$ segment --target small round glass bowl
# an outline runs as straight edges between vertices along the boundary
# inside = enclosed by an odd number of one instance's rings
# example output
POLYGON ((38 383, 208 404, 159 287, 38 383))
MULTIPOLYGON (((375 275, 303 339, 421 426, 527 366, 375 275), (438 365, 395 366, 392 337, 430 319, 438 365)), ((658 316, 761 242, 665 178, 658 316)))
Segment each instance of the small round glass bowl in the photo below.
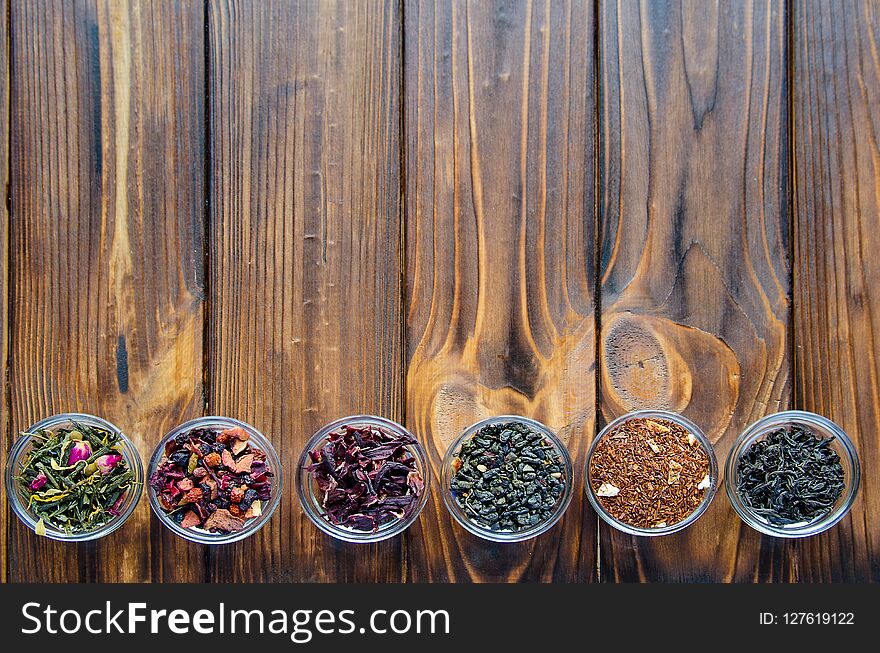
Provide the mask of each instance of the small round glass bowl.
POLYGON ((120 436, 121 453, 134 475, 134 483, 119 508, 119 515, 103 526, 91 531, 76 533, 66 533, 47 524, 45 536, 56 541, 79 542, 95 540, 110 534, 121 527, 134 511, 140 498, 144 483, 144 470, 140 456, 134 444, 120 429, 108 421, 92 415, 77 413, 66 413, 52 416, 38 422, 25 431, 25 435, 19 437, 9 452, 5 472, 5 488, 14 513, 30 530, 35 531, 38 520, 27 505, 27 501, 15 478, 25 457, 32 448, 33 433, 41 430, 50 432, 60 428, 74 428, 76 423, 116 433, 120 436))
POLYGON ((470 426, 450 444, 446 452, 441 467, 442 494, 445 505, 455 521, 472 534, 487 540, 504 543, 525 541, 545 533, 559 521, 570 504, 573 494, 573 465, 569 452, 561 440, 546 426, 534 420, 525 417, 513 415, 503 415, 482 420, 470 426), (486 426, 508 423, 519 422, 542 434, 545 438, 557 451, 564 467, 566 483, 562 494, 548 519, 522 531, 494 531, 470 519, 457 502, 451 484, 454 473, 453 466, 463 444, 486 426))
POLYGON ((228 533, 215 533, 199 528, 183 528, 162 509, 156 491, 150 487, 146 488, 152 511, 165 526, 177 535, 190 541, 205 544, 226 544, 242 540, 252 535, 268 522, 279 505, 283 489, 283 467, 275 449, 266 437, 251 425, 235 419, 219 416, 205 416, 188 421, 174 428, 159 443, 153 453, 148 466, 148 480, 156 471, 165 455, 165 444, 180 434, 198 428, 204 429, 223 430, 238 427, 249 433, 249 443, 265 453, 269 470, 275 475, 271 477, 271 497, 262 507, 261 515, 248 520, 241 530, 228 533))
POLYGON ((331 433, 345 426, 368 426, 401 436, 408 436, 417 440, 414 435, 401 425, 395 422, 381 417, 369 415, 356 415, 342 418, 328 424, 315 433, 305 446, 300 456, 295 478, 298 497, 302 507, 307 516, 320 530, 337 539, 352 543, 370 543, 389 539, 401 533, 414 523, 426 505, 430 490, 430 467, 425 449, 418 441, 406 447, 415 459, 416 468, 424 480, 424 489, 418 500, 411 505, 402 518, 382 526, 375 531, 362 531, 334 524, 327 519, 322 504, 322 492, 314 478, 307 468, 312 462, 310 452, 325 445, 331 433))
POLYGON ((661 410, 638 410, 620 416, 605 426, 592 443, 588 452, 585 470, 585 492, 590 503, 602 519, 610 525, 625 533, 636 536, 661 536, 679 532, 694 523, 709 507, 719 487, 719 469, 713 446, 701 429, 688 419, 679 414, 661 410), (707 454, 709 465, 710 486, 705 490, 704 498, 694 511, 681 521, 665 527, 655 528, 641 528, 620 521, 607 512, 601 503, 592 486, 590 475, 590 462, 599 442, 622 424, 633 419, 647 419, 666 420, 677 424, 695 436, 707 454))
POLYGON ((767 416, 753 423, 737 438, 726 460, 725 473, 725 490, 732 506, 744 522, 761 533, 782 538, 800 538, 815 535, 829 529, 845 517, 854 503, 860 483, 860 463, 854 444, 841 428, 823 416, 803 411, 784 411, 767 416), (819 437, 832 438, 831 447, 839 456, 843 468, 845 487, 833 509, 824 515, 808 523, 783 526, 774 525, 753 511, 741 497, 737 487, 737 467, 741 458, 755 442, 765 437, 771 432, 792 425, 800 425, 819 437))

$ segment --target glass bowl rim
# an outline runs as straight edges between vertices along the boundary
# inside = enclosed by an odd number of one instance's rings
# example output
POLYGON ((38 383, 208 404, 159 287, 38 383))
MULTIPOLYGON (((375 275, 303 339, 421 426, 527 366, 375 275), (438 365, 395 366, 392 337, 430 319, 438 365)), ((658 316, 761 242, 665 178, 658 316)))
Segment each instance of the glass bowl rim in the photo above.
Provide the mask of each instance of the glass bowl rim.
POLYGON ((679 413, 661 409, 641 409, 628 412, 609 422, 595 437, 588 451, 585 466, 585 491, 588 501, 603 521, 620 531, 633 536, 655 537, 668 535, 684 530, 698 520, 708 510, 720 486, 718 462, 713 445, 699 426, 679 413), (710 486, 706 491, 704 498, 694 511, 682 520, 670 526, 652 529, 636 527, 618 520, 605 510, 595 493, 590 482, 590 462, 599 442, 621 424, 634 419, 649 419, 651 418, 671 421, 686 429, 697 438, 707 455, 709 463, 710 486))
POLYGON ((161 439, 154 449, 148 464, 145 486, 149 484, 149 478, 157 468, 164 453, 165 444, 172 438, 186 430, 201 427, 219 426, 244 428, 266 454, 271 463, 273 495, 261 515, 246 523, 244 529, 226 534, 211 534, 205 531, 198 531, 191 529, 183 529, 166 514, 159 504, 156 491, 148 486, 147 493, 151 510, 166 528, 183 539, 196 543, 216 545, 228 544, 245 539, 260 530, 270 519, 279 506, 284 486, 284 475, 282 462, 273 445, 265 435, 251 424, 234 418, 218 415, 211 415, 193 418, 174 427, 161 439))
POLYGON ((441 491, 445 507, 456 522, 470 533, 486 540, 501 543, 511 543, 527 541, 543 534, 548 531, 560 521, 570 505, 574 494, 574 468, 572 459, 567 447, 551 428, 535 419, 513 414, 505 414, 482 419, 466 427, 448 446, 441 464, 441 491), (550 518, 531 528, 516 532, 494 531, 479 525, 467 518, 455 502, 453 493, 450 486, 452 476, 451 472, 452 462, 464 441, 486 426, 510 422, 521 422, 545 436, 557 450, 562 460, 568 478, 563 494, 550 518))
POLYGON ((725 465, 725 491, 731 505, 744 523, 761 533, 778 538, 793 539, 808 537, 824 532, 837 524, 848 514, 856 500, 861 481, 861 464, 856 447, 843 428, 825 416, 813 412, 798 410, 787 410, 766 415, 747 426, 735 441, 728 454, 725 465), (822 517, 807 524, 795 527, 780 527, 772 525, 756 516, 745 504, 735 486, 736 466, 740 458, 757 439, 767 434, 771 430, 788 424, 801 424, 822 435, 832 434, 839 443, 850 465, 851 473, 837 506, 822 517))
POLYGON ((428 501, 431 483, 431 468, 426 449, 419 439, 404 426, 392 420, 380 416, 365 414, 357 414, 336 419, 324 425, 311 436, 303 448, 298 459, 295 480, 297 495, 302 509, 311 522, 323 532, 340 541, 356 544, 377 542, 392 538, 404 532, 419 518, 428 501), (414 456, 425 483, 425 487, 414 511, 409 515, 376 532, 361 532, 336 526, 324 518, 308 498, 309 490, 307 486, 311 476, 304 466, 310 464, 309 452, 332 432, 344 426, 354 424, 367 424, 411 436, 416 443, 406 446, 414 456))
POLYGON ((60 542, 84 542, 100 539, 118 530, 131 517, 140 501, 146 480, 143 463, 140 453, 136 445, 119 427, 105 419, 88 413, 69 412, 53 414, 40 420, 21 432, 8 452, 5 470, 5 488, 11 508, 21 522, 33 532, 36 532, 36 521, 23 503, 14 479, 16 472, 15 468, 31 441, 35 431, 52 429, 67 423, 72 424, 76 422, 98 427, 116 433, 123 445, 123 454, 130 468, 135 473, 135 483, 130 491, 132 495, 125 510, 114 519, 102 526, 91 531, 69 534, 47 525, 46 538, 60 542))

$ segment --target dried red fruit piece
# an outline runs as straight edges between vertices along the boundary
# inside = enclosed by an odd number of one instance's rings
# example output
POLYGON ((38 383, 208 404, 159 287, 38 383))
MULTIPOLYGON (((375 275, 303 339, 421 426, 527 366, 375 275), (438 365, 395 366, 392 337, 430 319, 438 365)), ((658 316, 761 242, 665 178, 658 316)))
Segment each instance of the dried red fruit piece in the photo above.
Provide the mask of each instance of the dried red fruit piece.
POLYGON ((230 500, 235 504, 241 503, 244 498, 245 493, 247 489, 246 486, 238 486, 240 487, 233 488, 230 493, 230 500))
POLYGON ((189 509, 184 515, 183 519, 180 524, 182 528, 186 529, 195 527, 200 525, 201 521, 201 517, 195 512, 189 509))
POLYGON ((220 454, 213 452, 206 455, 203 462, 206 466, 210 468, 216 468, 221 464, 222 460, 220 454))
POLYGON ((165 456, 149 480, 149 485, 156 493, 162 509, 184 528, 198 528, 217 533, 228 533, 242 528, 246 520, 262 514, 262 502, 271 499, 273 473, 266 462, 266 453, 250 445, 249 435, 244 429, 236 428, 221 431, 209 429, 196 428, 179 435, 165 444, 165 456))
POLYGON ((204 525, 205 530, 214 530, 224 532, 234 532, 242 529, 244 525, 244 520, 234 515, 227 509, 220 508, 215 511, 209 516, 204 525))

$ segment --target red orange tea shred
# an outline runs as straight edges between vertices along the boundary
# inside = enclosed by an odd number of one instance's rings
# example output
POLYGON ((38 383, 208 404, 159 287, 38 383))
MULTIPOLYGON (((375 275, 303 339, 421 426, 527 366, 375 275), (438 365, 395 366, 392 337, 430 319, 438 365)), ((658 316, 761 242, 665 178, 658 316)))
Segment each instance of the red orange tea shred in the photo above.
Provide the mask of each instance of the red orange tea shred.
POLYGON ((603 508, 618 521, 639 528, 663 528, 681 522, 697 509, 705 496, 710 471, 708 455, 698 439, 682 426, 669 420, 637 418, 623 422, 598 443, 591 458, 589 468, 589 482, 603 508))

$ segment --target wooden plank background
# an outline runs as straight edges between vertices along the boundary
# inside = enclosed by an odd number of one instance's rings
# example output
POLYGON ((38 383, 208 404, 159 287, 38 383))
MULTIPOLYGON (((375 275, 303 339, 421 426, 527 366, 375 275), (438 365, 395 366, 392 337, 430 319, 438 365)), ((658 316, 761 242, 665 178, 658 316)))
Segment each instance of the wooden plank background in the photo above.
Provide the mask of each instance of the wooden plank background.
POLYGON ((64 545, 35 537, 5 508, 0 521, 1 579, 76 581, 768 581, 880 580, 880 479, 878 331, 880 268, 871 255, 880 231, 880 7, 875 0, 786 0, 721 2, 609 0, 371 0, 17 1, 0 2, 0 168, 9 196, 0 208, 0 355, 6 385, 0 412, 8 449, 19 430, 54 412, 81 410, 105 416, 132 436, 145 458, 171 426, 201 414, 224 414, 251 422, 272 439, 284 462, 285 497, 269 525, 250 540, 223 547, 192 546, 172 536, 151 516, 145 499, 127 526, 98 544, 64 545), (763 537, 741 524, 721 491, 707 515, 685 532, 656 540, 626 537, 599 523, 581 494, 586 448, 606 420, 639 406, 680 410, 707 430, 722 461, 738 432, 764 414, 791 407, 815 410, 836 420, 856 439, 865 472, 860 496, 850 516, 827 534, 794 543, 763 537), (329 420, 360 411, 402 421, 426 443, 435 473, 447 444, 471 421, 500 412, 530 415, 558 430, 577 464, 576 497, 562 522, 542 537, 521 545, 492 545, 467 534, 445 512, 437 485, 422 518, 401 538, 367 547, 336 543, 303 516, 292 488, 296 458, 309 435, 329 420))

